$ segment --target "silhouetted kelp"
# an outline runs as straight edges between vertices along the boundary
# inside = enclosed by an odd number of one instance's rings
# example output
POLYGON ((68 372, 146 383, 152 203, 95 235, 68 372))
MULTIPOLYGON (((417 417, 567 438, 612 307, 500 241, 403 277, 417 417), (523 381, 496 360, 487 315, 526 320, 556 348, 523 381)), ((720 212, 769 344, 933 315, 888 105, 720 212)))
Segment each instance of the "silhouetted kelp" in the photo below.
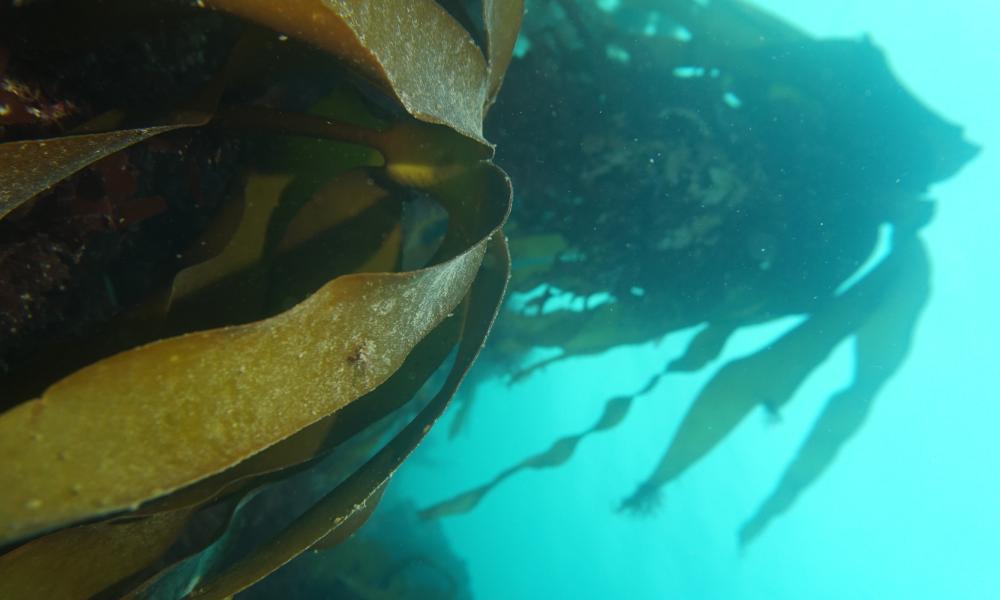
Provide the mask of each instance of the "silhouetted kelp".
MULTIPOLYGON (((624 510, 644 511, 655 505, 661 489, 703 458, 758 406, 777 416, 804 381, 844 339, 855 342, 854 383, 832 397, 774 492, 740 532, 740 544, 749 543, 816 480, 863 421, 880 388, 900 366, 929 291, 930 270, 918 231, 931 217, 934 205, 923 197, 929 185, 955 174, 978 150, 962 139, 961 130, 927 110, 893 78, 880 51, 867 40, 816 40, 745 2, 627 1, 609 12, 590 2, 529 2, 524 34, 526 53, 511 66, 506 91, 489 123, 500 148, 497 159, 517 181, 517 202, 508 225, 514 266, 511 290, 522 299, 504 311, 485 354, 482 376, 507 375, 512 383, 555 361, 654 340, 680 329, 703 325, 683 355, 672 360, 635 393, 610 398, 596 424, 507 469, 482 486, 425 509, 428 518, 470 511, 490 489, 521 469, 553 467, 568 460, 583 437, 616 426, 636 399, 670 372, 699 370, 711 364, 737 329, 789 315, 804 315, 806 320, 756 352, 723 365, 695 398, 656 469, 622 504, 624 510), (860 278, 858 270, 876 252, 881 228, 891 232, 891 252, 860 278), (522 362, 534 346, 559 347, 559 355, 531 364, 522 362)), ((464 398, 455 429, 467 419, 471 398, 464 398)))
POLYGON ((510 263, 502 227, 510 207, 510 181, 490 161, 494 148, 482 137, 481 124, 500 87, 520 23, 522 3, 482 1, 482 31, 469 32, 433 0, 152 2, 58 3, 40 0, 0 7, 0 71, 8 110, 0 118, 0 275, 0 298, 13 306, 5 319, 0 427, 0 595, 4 598, 231 597, 314 545, 335 546, 366 521, 391 476, 442 413, 482 346, 504 295, 510 263), (420 268, 402 271, 404 248, 414 248, 402 216, 414 197, 440 205, 449 220, 444 236, 424 243, 420 268), (298 476, 327 484, 305 507, 279 501, 298 476), (444 385, 423 404, 407 406, 426 381, 444 368, 444 385), (247 523, 273 527, 239 537, 247 523))

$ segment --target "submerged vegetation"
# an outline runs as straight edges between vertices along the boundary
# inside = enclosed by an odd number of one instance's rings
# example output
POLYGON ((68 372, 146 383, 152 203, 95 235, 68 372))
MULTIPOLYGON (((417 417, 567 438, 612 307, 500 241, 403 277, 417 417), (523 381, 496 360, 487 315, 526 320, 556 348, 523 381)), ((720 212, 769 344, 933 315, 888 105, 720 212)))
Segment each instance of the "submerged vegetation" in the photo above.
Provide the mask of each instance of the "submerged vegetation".
MULTIPOLYGON (((927 188, 957 171, 977 150, 895 81, 880 51, 866 40, 816 40, 739 0, 530 1, 522 37, 520 0, 241 0, 65 3, 33 0, 0 6, 0 489, 0 598, 226 598, 247 589, 310 549, 321 552, 286 568, 290 580, 361 597, 466 596, 468 587, 432 523, 414 523, 408 504, 353 539, 381 499, 389 479, 442 413, 475 360, 479 377, 505 376, 513 384, 555 362, 701 327, 685 351, 636 388, 609 399, 595 425, 509 467, 484 485, 420 511, 425 518, 464 513, 519 470, 558 467, 591 434, 612 430, 663 378, 712 366, 735 331, 794 314, 799 324, 756 351, 720 366, 694 399, 662 457, 620 508, 641 513, 655 506, 663 489, 696 465, 758 407, 777 417, 806 378, 846 339, 854 343, 855 379, 832 395, 773 492, 738 534, 749 544, 820 476, 863 422, 882 387, 903 362, 930 289, 931 272, 919 230, 934 216, 927 188), (301 575, 310 563, 329 570, 311 584, 301 575), (527 363, 540 346, 559 349, 551 358, 527 363), (487 142, 518 185, 512 214, 510 182, 487 142), (402 552, 405 530, 426 543, 402 552)), ((456 433, 475 408, 467 394, 452 422, 456 433)))
POLYGON ((342 0, 62 3, 40 0, 0 7, 0 304, 0 410, 0 598, 179 597, 225 599, 255 583, 311 547, 335 547, 366 521, 392 475, 445 409, 491 328, 510 274, 503 225, 510 208, 510 181, 490 161, 494 149, 482 135, 481 124, 500 87, 520 24, 521 2, 482 2, 482 19, 452 17, 464 8, 423 0, 342 0), (417 393, 437 372, 440 389, 427 398, 417 393))
MULTIPOLYGON (((490 490, 520 470, 555 467, 570 459, 581 439, 619 424, 635 401, 672 373, 709 368, 738 329, 791 315, 803 318, 797 326, 751 353, 721 366, 692 402, 657 466, 621 503, 622 510, 644 512, 655 506, 663 488, 694 467, 758 407, 776 419, 806 378, 845 340, 854 343, 854 381, 832 395, 771 495, 738 533, 741 545, 750 543, 819 477, 862 424, 881 388, 903 362, 930 288, 930 269, 919 231, 933 216, 933 202, 924 197, 929 186, 952 175, 977 152, 957 128, 926 109, 894 79, 881 52, 867 40, 816 40, 757 8, 735 0, 624 0, 618 3, 529 2, 519 57, 511 67, 506 90, 487 125, 499 147, 497 159, 516 181, 516 200, 508 227, 513 259, 512 293, 483 358, 481 376, 506 376, 512 384, 556 361, 655 340, 684 328, 702 327, 683 354, 672 358, 642 386, 609 400, 597 423, 508 468, 484 484, 424 510, 425 517, 441 517, 471 510, 490 490), (531 348, 558 348, 552 357, 526 364, 531 348)), ((465 423, 473 397, 466 397, 454 426, 465 423)))

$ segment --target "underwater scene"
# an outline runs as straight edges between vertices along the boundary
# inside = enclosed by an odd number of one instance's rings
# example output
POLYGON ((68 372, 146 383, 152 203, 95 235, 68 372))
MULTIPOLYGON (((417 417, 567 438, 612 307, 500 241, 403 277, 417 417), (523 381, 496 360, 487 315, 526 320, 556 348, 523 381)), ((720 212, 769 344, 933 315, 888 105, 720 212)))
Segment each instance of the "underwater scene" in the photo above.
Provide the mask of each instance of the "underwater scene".
POLYGON ((1000 3, 990 0, 299 0, 0 0, 0 599, 285 599, 984 600, 1000 599, 1000 451, 998 395, 1000 164, 1000 3))

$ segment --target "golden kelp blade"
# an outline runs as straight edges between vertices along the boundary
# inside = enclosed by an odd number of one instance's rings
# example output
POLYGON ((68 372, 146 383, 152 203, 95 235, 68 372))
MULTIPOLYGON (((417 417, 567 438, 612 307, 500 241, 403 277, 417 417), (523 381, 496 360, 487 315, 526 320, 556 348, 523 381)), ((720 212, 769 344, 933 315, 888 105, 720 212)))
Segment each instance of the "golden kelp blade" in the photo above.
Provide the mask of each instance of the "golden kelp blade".
MULTIPOLYGON (((39 398, 0 415, 0 485, 13 492, 0 498, 0 544, 17 541, 50 529, 119 512, 243 465, 292 440, 302 443, 282 447, 289 452, 264 461, 264 469, 281 468, 326 449, 330 437, 350 435, 369 415, 332 423, 332 434, 316 424, 368 392, 381 390, 417 343, 453 311, 462 297, 471 297, 476 305, 462 308, 468 322, 451 377, 435 401, 393 442, 337 492, 332 506, 343 525, 364 519, 358 506, 376 498, 389 476, 425 434, 444 407, 479 350, 498 308, 510 270, 500 227, 509 209, 509 182, 499 169, 475 162, 491 151, 481 136, 481 119, 491 87, 482 55, 434 2, 290 2, 278 7, 290 28, 317 26, 316 13, 295 8, 313 6, 341 18, 349 36, 321 31, 322 42, 349 40, 353 46, 339 58, 373 58, 346 64, 385 84, 416 117, 448 125, 468 137, 462 138, 441 126, 437 142, 406 134, 395 138, 388 173, 396 183, 468 193, 452 200, 452 222, 434 267, 406 273, 346 276, 329 283, 298 306, 267 320, 163 340, 99 361, 55 383, 39 398), (438 151, 453 154, 447 135, 476 148, 442 164, 438 151), (409 36, 400 36, 396 26, 408 27, 409 36)), ((118 525, 103 523, 87 526, 90 543, 107 527, 114 532, 105 548, 141 540, 149 545, 119 565, 100 562, 116 552, 95 552, 89 586, 73 590, 84 595, 99 589, 116 594, 135 584, 132 577, 113 588, 100 588, 161 555, 174 530, 167 530, 159 544, 154 525, 201 509, 200 503, 235 484, 226 502, 246 497, 246 487, 260 483, 252 469, 214 489, 190 496, 183 508, 118 525), (150 537, 123 528, 141 523, 150 537)), ((219 282, 218 275, 257 267, 274 247, 256 243, 281 202, 262 212, 242 252, 224 256, 186 291, 194 295, 219 282)), ((378 252, 356 251, 364 269, 398 264, 398 226, 384 236, 373 236, 378 252)), ((319 512, 319 521, 296 523, 290 536, 292 551, 302 551, 301 542, 331 524, 319 512)), ((45 547, 82 529, 59 532, 26 544, 43 550, 36 556, 51 563, 67 555, 65 545, 45 553, 45 547)), ((277 199, 292 183, 280 176, 255 179, 254 195, 277 199)), ((316 231, 291 224, 289 246, 276 245, 279 253, 306 248, 316 231)), ((163 568, 163 562, 154 562, 140 576, 163 568)))
MULTIPOLYGON (((325 463, 316 464, 327 453, 409 401, 444 361, 459 339, 463 325, 461 317, 451 317, 442 322, 415 347, 399 370, 388 380, 368 395, 289 438, 239 464, 235 467, 174 494, 157 500, 141 508, 138 514, 150 514, 193 507, 223 495, 243 497, 242 504, 269 483, 287 478, 306 469, 329 469, 325 463)), ((190 568, 187 563, 200 561, 197 556, 188 555, 190 559, 177 562, 153 574, 131 591, 127 597, 145 598, 152 589, 154 596, 162 579, 171 577, 172 570, 190 568)), ((333 531, 321 544, 332 543, 353 523, 361 525, 359 521, 349 521, 333 531)), ((462 304, 455 313, 465 315, 467 308, 462 304)), ((374 503, 369 503, 363 513, 369 508, 374 509, 374 503)), ((360 515, 362 522, 368 516, 360 515)))
MULTIPOLYGON (((145 513, 197 504, 245 482, 249 479, 306 461, 344 440, 404 404, 443 361, 458 334, 456 320, 452 318, 441 324, 418 344, 400 369, 384 383, 364 397, 341 410, 226 471, 142 508, 140 512, 145 513)), ((509 208, 509 183, 504 175, 493 165, 479 164, 447 183, 438 186, 439 200, 450 210, 452 249, 474 245, 492 232, 505 217, 509 208), (462 197, 478 198, 478 202, 461 201, 462 197)), ((366 191, 380 197, 379 189, 364 185, 364 173, 348 173, 343 176, 348 184, 347 190, 366 191)), ((390 247, 393 242, 391 237, 381 245, 390 247)), ((367 200, 359 195, 356 199, 367 200)))
POLYGON ((204 125, 209 119, 209 115, 192 113, 180 116, 175 124, 81 135, 74 135, 50 139, 9 142, 0 144, 0 163, 3 167, 0 171, 0 219, 18 206, 62 180, 100 159, 154 136, 177 129, 204 125))
POLYGON ((445 263, 418 272, 346 276, 333 281, 293 309, 258 323, 191 334, 158 342, 110 358, 83 369, 50 387, 40 399, 25 403, 0 416, 0 454, 6 461, 0 475, 0 488, 11 491, 0 498, 0 540, 8 541, 85 518, 129 508, 225 469, 335 411, 379 385, 398 368, 411 348, 458 304, 477 272, 485 246, 483 241, 445 263))
POLYGON ((26 544, 0 557, 0 598, 13 600, 35 598, 60 599, 86 599, 139 570, 158 558, 177 538, 191 513, 184 510, 165 513, 126 523, 104 523, 67 529, 26 544))
POLYGON ((294 176, 282 174, 278 175, 251 174, 245 186, 242 215, 228 243, 217 255, 185 269, 174 277, 170 294, 171 301, 191 295, 204 288, 217 282, 230 273, 246 269, 259 261, 264 251, 264 241, 273 211, 279 203, 282 193, 294 176))
POLYGON ((315 45, 332 54, 394 95, 409 113, 421 120, 446 125, 467 136, 486 144, 482 136, 482 124, 488 91, 488 77, 486 61, 470 35, 442 8, 433 0, 290 0, 279 3, 264 0, 212 0, 209 4, 315 45))
MULTIPOLYGON (((229 497, 228 504, 242 498, 236 506, 243 505, 267 484, 291 477, 305 469, 329 469, 328 463, 317 463, 326 453, 409 401, 446 358, 458 339, 461 328, 460 318, 448 318, 440 324, 414 348, 401 368, 388 380, 369 394, 341 410, 226 471, 171 495, 157 500, 139 509, 138 514, 150 514, 211 506, 205 502, 224 495, 229 497)), ((169 565, 157 571, 152 568, 145 574, 145 582, 134 581, 127 598, 143 598, 158 594, 160 585, 177 569, 183 571, 200 562, 198 551, 212 552, 216 541, 213 537, 207 546, 198 547, 195 552, 175 556, 169 565)), ((374 502, 370 502, 358 517, 345 523, 320 543, 333 545, 340 535, 350 535, 343 529, 362 525, 369 509, 374 509, 374 502)), ((123 593, 129 586, 117 586, 123 593)), ((113 579, 117 569, 106 578, 113 579)), ((464 307, 455 310, 464 314, 464 307)))
POLYGON ((374 492, 362 509, 355 511, 336 528, 312 546, 311 550, 324 550, 333 548, 346 541, 366 523, 380 503, 388 483, 386 479, 374 492))
POLYGON ((471 289, 465 317, 466 322, 455 363, 444 386, 425 408, 384 448, 336 489, 310 509, 288 528, 242 562, 194 590, 187 598, 205 600, 223 598, 243 590, 265 577, 341 527, 349 525, 362 514, 369 511, 368 502, 375 502, 387 481, 420 442, 443 412, 478 354, 500 308, 510 271, 509 255, 502 232, 497 232, 490 241, 483 268, 471 289))

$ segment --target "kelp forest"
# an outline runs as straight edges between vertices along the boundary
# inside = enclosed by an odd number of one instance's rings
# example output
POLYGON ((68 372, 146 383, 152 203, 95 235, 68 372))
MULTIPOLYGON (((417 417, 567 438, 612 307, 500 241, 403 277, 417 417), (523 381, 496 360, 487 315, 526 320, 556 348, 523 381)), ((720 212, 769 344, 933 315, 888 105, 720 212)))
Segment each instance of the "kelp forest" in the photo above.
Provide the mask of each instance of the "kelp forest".
MULTIPOLYGON (((701 327, 682 355, 664 357, 663 368, 606 401, 604 412, 590 428, 563 438, 462 494, 424 509, 425 516, 447 516, 471 510, 490 490, 523 469, 551 468, 567 462, 583 438, 613 429, 663 377, 710 367, 736 330, 787 316, 805 316, 797 326, 750 354, 723 365, 693 399, 688 410, 647 478, 623 493, 619 510, 635 514, 656 509, 663 488, 695 466, 757 408, 777 419, 804 380, 846 339, 853 343, 855 377, 844 389, 834 390, 772 492, 738 532, 739 544, 748 545, 819 477, 862 424, 883 385, 903 362, 930 289, 931 272, 919 229, 933 218, 934 202, 924 195, 930 185, 952 175, 979 151, 963 139, 961 129, 929 111, 894 79, 883 54, 867 40, 818 40, 741 1, 631 0, 612 12, 592 3, 530 1, 522 35, 524 56, 515 60, 487 130, 498 144, 497 160, 515 181, 515 205, 507 226, 514 266, 508 302, 476 371, 507 378, 511 385, 556 361, 655 340, 685 328, 701 327), (533 347, 557 348, 557 354, 534 362, 525 361, 533 347)), ((464 395, 454 427, 460 430, 476 396, 464 395)))
POLYGON ((649 477, 621 493, 621 519, 656 510, 660 496, 758 409, 778 419, 805 379, 846 339, 853 345, 854 379, 834 390, 771 493, 734 536, 747 546, 805 493, 862 426, 882 387, 903 363, 930 291, 932 273, 920 231, 935 215, 928 187, 955 173, 978 152, 957 127, 927 108, 896 81, 882 52, 867 40, 817 40, 742 0, 291 0, 13 1, 0 7, 0 598, 310 598, 471 598, 468 574, 442 531, 442 519, 473 510, 486 495, 522 470, 558 468, 591 435, 615 436, 615 427, 664 377, 718 368, 688 407, 682 422, 649 427, 648 436, 663 437, 663 456, 649 456, 649 477), (609 399, 598 422, 428 507, 385 494, 391 478, 447 409, 451 436, 476 416, 478 383, 501 378, 511 390, 556 362, 655 340, 700 327, 685 351, 609 399), (793 315, 798 324, 748 355, 717 365, 726 342, 740 329, 793 315))

